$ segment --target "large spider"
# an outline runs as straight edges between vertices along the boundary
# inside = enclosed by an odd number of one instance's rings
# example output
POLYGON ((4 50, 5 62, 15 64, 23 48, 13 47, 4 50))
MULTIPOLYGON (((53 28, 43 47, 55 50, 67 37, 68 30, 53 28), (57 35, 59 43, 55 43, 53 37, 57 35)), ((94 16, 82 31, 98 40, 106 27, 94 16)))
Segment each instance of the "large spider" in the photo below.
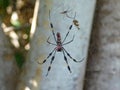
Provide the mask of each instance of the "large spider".
MULTIPOLYGON (((55 37, 55 34, 52 22, 50 20, 50 28, 51 26, 53 36, 56 43, 56 44, 49 41, 50 36, 49 38, 48 36, 47 43, 48 43, 52 45, 56 46, 49 54, 45 60, 41 63, 39 62, 41 64, 45 63, 50 56, 52 56, 49 67, 48 66, 48 70, 46 75, 47 77, 50 70, 51 70, 51 66, 54 60, 56 52, 62 52, 64 57, 64 59, 67 65, 67 67, 70 73, 72 73, 72 72, 68 63, 66 55, 70 58, 75 62, 81 62, 85 59, 83 59, 79 61, 78 61, 71 56, 66 50, 63 46, 68 44, 72 42, 74 39, 74 35, 73 37, 70 41, 66 42, 65 41, 68 35, 70 30, 72 29, 72 25, 70 25, 69 29, 64 39, 63 40, 62 42, 61 40, 61 36, 60 32, 57 32, 55 37)), ((50 11, 49 13, 49 20, 50 18, 50 11)))

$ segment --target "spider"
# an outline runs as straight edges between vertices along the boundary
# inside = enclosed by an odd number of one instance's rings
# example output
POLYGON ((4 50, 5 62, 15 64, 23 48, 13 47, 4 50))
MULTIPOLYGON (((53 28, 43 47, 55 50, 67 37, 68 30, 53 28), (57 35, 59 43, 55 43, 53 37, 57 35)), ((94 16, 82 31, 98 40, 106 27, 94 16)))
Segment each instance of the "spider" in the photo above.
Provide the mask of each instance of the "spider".
POLYGON ((72 19, 73 19, 73 24, 77 27, 78 31, 80 29, 78 20, 75 19, 76 15, 76 11, 75 13, 75 16, 74 17, 70 17, 68 14, 68 12, 71 12, 67 10, 64 11, 60 13, 63 14, 67 15, 65 16, 72 19))
MULTIPOLYGON (((85 59, 83 59, 79 61, 78 61, 71 56, 63 46, 68 44, 72 42, 74 39, 75 34, 74 36, 73 34, 73 37, 70 41, 66 42, 65 41, 67 36, 68 36, 70 29, 71 31, 72 25, 70 26, 68 31, 64 39, 63 40, 62 42, 61 40, 61 36, 60 32, 57 32, 55 37, 55 35, 54 28, 52 23, 50 20, 50 26, 52 30, 52 34, 56 43, 53 43, 49 41, 50 36, 48 37, 47 42, 47 43, 55 46, 55 47, 49 54, 46 58, 47 59, 44 59, 42 63, 39 62, 37 63, 41 64, 45 63, 50 56, 52 56, 51 59, 50 64, 48 68, 48 70, 46 75, 47 77, 50 70, 51 70, 51 66, 55 58, 56 51, 57 52, 62 52, 64 57, 64 59, 67 65, 67 67, 70 73, 72 73, 72 72, 68 63, 68 61, 66 55, 70 58, 75 62, 78 63, 76 62, 81 62, 85 59)), ((50 18, 50 11, 49 13, 49 20, 50 18)))

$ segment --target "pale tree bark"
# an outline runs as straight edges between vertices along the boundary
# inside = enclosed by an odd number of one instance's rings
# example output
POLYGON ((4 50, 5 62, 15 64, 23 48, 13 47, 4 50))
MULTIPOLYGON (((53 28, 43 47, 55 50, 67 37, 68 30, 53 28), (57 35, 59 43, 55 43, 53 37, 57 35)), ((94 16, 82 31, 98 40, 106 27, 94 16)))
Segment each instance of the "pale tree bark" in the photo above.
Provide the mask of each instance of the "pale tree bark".
POLYGON ((86 74, 85 90, 120 90, 120 13, 120 0, 98 0, 97 6, 96 15, 94 23, 94 27, 92 32, 92 36, 90 48, 89 58, 88 63, 88 68, 87 66, 88 71, 86 74))
POLYGON ((88 44, 89 44, 89 37, 91 30, 92 21, 94 12, 95 2, 96 0, 68 0, 40 0, 40 4, 38 18, 38 26, 34 36, 31 42, 31 49, 30 51, 28 60, 27 60, 23 70, 17 90, 27 90, 25 89, 32 90, 82 90, 84 74, 85 70, 86 61, 88 44), (70 32, 67 37, 65 42, 67 42, 73 39, 73 36, 75 36, 73 42, 70 43, 64 46, 64 47, 70 55, 74 58, 79 61, 83 59, 84 59, 82 62, 78 63, 74 62, 65 52, 65 55, 68 61, 68 64, 66 63, 63 51, 59 52, 56 52, 54 60, 51 65, 50 64, 54 53, 48 58, 44 64, 38 64, 38 62, 42 62, 52 51, 56 46, 48 44, 46 39, 50 36, 49 40, 53 43, 56 43, 54 37, 52 33, 52 24, 55 34, 55 38, 58 31, 61 35, 61 40, 63 41, 68 31, 69 30, 70 32), (73 19, 76 19, 79 22, 80 26, 80 30, 74 25, 73 24, 73 19), (49 76, 46 76, 47 72, 49 66, 52 66, 51 67, 51 69, 48 75, 49 76), (61 14, 64 10, 68 10, 68 14, 61 14), (69 63, 72 73, 69 73, 68 66, 69 63), (50 26, 50 22, 52 23, 51 28, 50 26), (49 16, 49 11, 50 13, 50 19, 49 16), (74 17, 76 13, 76 17, 74 18, 74 17), (71 29, 70 31, 69 29, 70 27, 71 29), (69 26, 73 25, 72 26, 72 27, 69 26))
MULTIPOLYGON (((0 90, 15 90, 18 76, 18 70, 15 60, 11 46, 8 40, 3 32, 2 28, 0 26, 0 90)), ((0 24, 1 26, 1 22, 0 24)))

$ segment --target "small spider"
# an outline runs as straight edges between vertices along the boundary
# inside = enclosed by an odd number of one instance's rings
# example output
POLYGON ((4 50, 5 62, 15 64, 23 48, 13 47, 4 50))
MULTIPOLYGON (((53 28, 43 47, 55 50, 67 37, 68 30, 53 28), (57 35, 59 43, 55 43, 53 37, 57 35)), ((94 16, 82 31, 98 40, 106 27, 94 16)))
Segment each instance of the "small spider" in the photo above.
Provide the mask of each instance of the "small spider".
POLYGON ((76 15, 76 11, 75 14, 75 16, 74 17, 70 17, 68 14, 68 13, 67 9, 66 11, 63 11, 62 14, 64 14, 69 18, 73 19, 73 24, 77 27, 78 31, 80 29, 78 20, 75 19, 76 15))
MULTIPOLYGON (((49 57, 52 56, 49 67, 48 66, 48 70, 46 75, 47 77, 50 70, 51 70, 51 66, 54 60, 56 52, 62 52, 64 57, 64 59, 67 65, 67 67, 70 73, 72 73, 72 72, 68 63, 66 55, 70 58, 75 62, 81 62, 85 59, 83 59, 79 61, 78 61, 71 56, 66 50, 63 46, 68 44, 72 42, 74 39, 74 35, 73 37, 70 41, 66 42, 65 43, 66 38, 68 35, 70 30, 68 30, 68 31, 64 39, 63 40, 62 42, 61 40, 61 36, 60 32, 57 32, 56 37, 55 35, 53 25, 51 21, 50 22, 50 28, 51 26, 53 36, 56 43, 56 44, 49 41, 50 36, 49 38, 48 36, 47 43, 48 43, 55 46, 55 47, 49 54, 45 60, 44 59, 42 63, 38 62, 38 63, 42 64, 46 62, 49 57)), ((50 11, 49 13, 49 20, 50 18, 50 11)), ((71 29, 72 28, 70 25, 69 29, 71 29)))

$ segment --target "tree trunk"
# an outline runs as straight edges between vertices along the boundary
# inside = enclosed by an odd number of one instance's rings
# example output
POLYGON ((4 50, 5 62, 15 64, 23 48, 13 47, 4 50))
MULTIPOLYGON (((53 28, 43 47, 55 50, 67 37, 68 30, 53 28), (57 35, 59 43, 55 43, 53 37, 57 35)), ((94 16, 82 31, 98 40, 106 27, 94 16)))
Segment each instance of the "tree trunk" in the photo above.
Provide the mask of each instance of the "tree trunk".
POLYGON ((97 6, 96 15, 94 23, 94 26, 92 34, 90 49, 88 64, 86 76, 85 89, 83 90, 120 90, 120 23, 119 25, 120 17, 119 13, 120 9, 120 0, 98 0, 97 6))
MULTIPOLYGON (((17 64, 16 66, 14 55, 13 57, 12 47, 11 49, 10 44, 9 42, 5 36, 1 27, 0 28, 0 90, 15 90, 16 83, 17 83, 18 71, 17 64)), ((1 21, 0 24, 1 26, 1 21)))
MULTIPOLYGON (((20 84, 18 86, 18 90, 26 90, 24 89, 28 88, 31 90, 82 90, 85 67, 87 54, 87 50, 89 42, 89 37, 91 29, 92 22, 95 4, 95 0, 88 1, 80 0, 51 0, 40 0, 39 14, 37 15, 39 16, 38 21, 38 26, 34 36, 33 37, 31 44, 31 48, 28 60, 25 65, 23 72, 21 76, 20 84), (55 42, 55 38, 59 39, 59 35, 56 36, 56 33, 60 33, 61 37, 61 41, 63 41, 68 31, 70 32, 66 38, 65 43, 70 41, 72 42, 68 44, 63 46, 66 50, 60 49, 63 51, 58 52, 57 49, 61 48, 61 46, 59 47, 55 45, 50 44, 46 43, 49 36, 49 41, 55 44, 59 44, 55 42), (79 22, 80 26, 78 26, 78 27, 73 24, 73 20, 77 20, 79 22), (48 58, 49 54, 50 56, 46 61, 44 64, 37 64, 44 61, 47 56, 48 58), (50 54, 55 47, 57 47, 56 52, 57 53, 50 54), (81 61, 80 63, 76 63, 72 58, 72 57, 76 59, 77 61, 81 61), (63 12, 65 11, 68 10, 67 14, 63 12), (55 33, 55 37, 53 35, 53 30, 55 33), (69 54, 66 53, 67 50, 69 54), (80 27, 80 30, 77 28, 80 27), (89 16, 88 14, 89 11, 89 16), (65 57, 64 55, 65 52, 65 57), (51 71, 50 69, 51 66, 51 71), (41 72, 42 69, 42 74, 41 72)), ((77 23, 74 24, 78 25, 77 23)))

